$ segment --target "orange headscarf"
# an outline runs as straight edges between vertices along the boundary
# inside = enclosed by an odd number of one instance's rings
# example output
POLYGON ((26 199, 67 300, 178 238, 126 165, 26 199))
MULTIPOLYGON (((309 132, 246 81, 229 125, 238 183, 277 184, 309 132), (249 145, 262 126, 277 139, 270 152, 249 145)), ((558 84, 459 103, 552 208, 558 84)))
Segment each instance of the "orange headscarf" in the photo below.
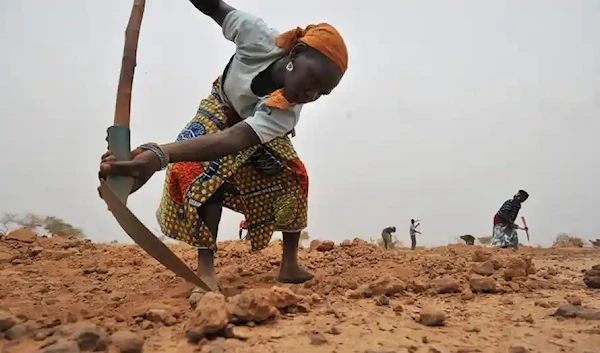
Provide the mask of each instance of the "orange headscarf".
MULTIPOLYGON (((332 25, 325 23, 322 23, 314 25, 310 25, 303 29, 299 27, 281 34, 276 39, 275 44, 279 47, 287 51, 291 51, 295 45, 301 42, 319 51, 337 65, 343 74, 346 72, 348 63, 348 52, 344 40, 338 31, 332 25)), ((271 94, 266 103, 270 107, 282 109, 288 109, 292 104, 285 97, 283 93, 283 89, 279 89, 271 94)))

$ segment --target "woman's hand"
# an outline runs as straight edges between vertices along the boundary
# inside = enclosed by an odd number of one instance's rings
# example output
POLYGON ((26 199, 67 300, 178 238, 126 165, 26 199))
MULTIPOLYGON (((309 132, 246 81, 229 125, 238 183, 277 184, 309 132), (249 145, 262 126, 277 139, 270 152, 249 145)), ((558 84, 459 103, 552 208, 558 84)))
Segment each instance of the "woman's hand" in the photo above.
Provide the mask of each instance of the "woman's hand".
POLYGON ((132 151, 132 161, 116 161, 116 158, 111 151, 107 151, 102 157, 99 175, 101 179, 105 179, 107 175, 130 176, 134 178, 135 180, 131 193, 136 191, 148 181, 153 174, 161 169, 160 160, 154 152, 147 150, 137 149, 132 151))
POLYGON ((206 15, 211 17, 216 22, 222 27, 225 16, 230 12, 234 10, 234 8, 221 0, 190 0, 191 3, 199 10, 206 15))

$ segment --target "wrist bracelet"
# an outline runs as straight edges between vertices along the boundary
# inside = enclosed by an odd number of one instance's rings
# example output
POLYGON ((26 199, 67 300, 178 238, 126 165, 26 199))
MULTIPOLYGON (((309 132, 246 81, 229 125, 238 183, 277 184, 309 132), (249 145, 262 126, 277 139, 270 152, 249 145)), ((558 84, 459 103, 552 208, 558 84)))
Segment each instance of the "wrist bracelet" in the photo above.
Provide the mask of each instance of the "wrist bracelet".
POLYGON ((146 143, 141 145, 137 148, 144 150, 147 150, 152 152, 156 155, 160 162, 160 167, 159 171, 164 169, 169 165, 170 157, 169 155, 162 147, 155 143, 146 143))

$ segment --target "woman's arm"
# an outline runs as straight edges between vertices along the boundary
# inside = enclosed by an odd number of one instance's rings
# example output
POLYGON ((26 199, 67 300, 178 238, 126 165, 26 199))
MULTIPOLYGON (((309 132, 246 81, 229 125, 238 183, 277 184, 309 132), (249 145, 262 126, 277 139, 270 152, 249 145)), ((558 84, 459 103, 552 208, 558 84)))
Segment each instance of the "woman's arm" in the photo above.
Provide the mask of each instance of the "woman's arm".
POLYGON ((161 146, 170 156, 170 163, 189 161, 211 161, 243 150, 249 147, 257 145, 261 143, 260 139, 254 131, 249 125, 242 121, 230 128, 210 135, 202 136, 196 138, 183 141, 166 144, 161 146))
POLYGON ((221 0, 189 0, 199 11, 210 17, 220 26, 222 26, 226 15, 236 9, 221 0))

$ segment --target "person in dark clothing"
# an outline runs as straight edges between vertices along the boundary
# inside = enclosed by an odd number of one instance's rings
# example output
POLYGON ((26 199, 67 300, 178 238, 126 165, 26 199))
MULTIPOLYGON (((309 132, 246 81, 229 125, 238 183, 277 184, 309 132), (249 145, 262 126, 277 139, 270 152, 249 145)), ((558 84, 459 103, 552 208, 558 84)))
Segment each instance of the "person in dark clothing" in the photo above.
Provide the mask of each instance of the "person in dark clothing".
POLYGON ((474 245, 475 239, 475 237, 471 235, 467 234, 465 235, 460 236, 460 240, 461 238, 464 242, 465 240, 466 245, 474 245))
POLYGON ((505 201, 494 217, 494 224, 492 236, 492 245, 504 248, 512 247, 517 248, 519 243, 517 231, 519 229, 526 230, 515 223, 516 219, 521 208, 522 203, 528 199, 529 195, 525 190, 519 190, 512 199, 505 201))
POLYGON ((392 233, 396 233, 396 227, 388 227, 382 230, 382 236, 384 244, 385 249, 387 249, 391 248, 393 242, 392 241, 392 233))

